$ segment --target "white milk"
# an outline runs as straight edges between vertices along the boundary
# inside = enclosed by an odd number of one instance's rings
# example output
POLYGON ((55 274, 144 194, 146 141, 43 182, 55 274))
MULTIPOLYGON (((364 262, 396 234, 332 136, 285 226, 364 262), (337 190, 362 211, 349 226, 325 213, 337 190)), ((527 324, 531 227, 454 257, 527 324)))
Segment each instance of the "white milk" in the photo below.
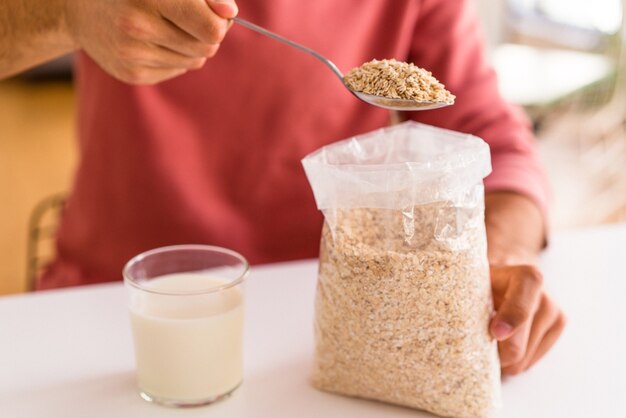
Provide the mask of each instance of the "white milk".
MULTIPOLYGON (((131 320, 135 347, 138 384, 142 391, 154 398, 192 403, 211 399, 227 393, 237 387, 242 380, 242 349, 243 309, 241 289, 237 286, 217 293, 201 295, 168 296, 133 290, 131 302, 131 320)), ((214 278, 190 273, 168 275, 150 280, 144 287, 162 291, 185 291, 202 290, 228 283, 214 278)))

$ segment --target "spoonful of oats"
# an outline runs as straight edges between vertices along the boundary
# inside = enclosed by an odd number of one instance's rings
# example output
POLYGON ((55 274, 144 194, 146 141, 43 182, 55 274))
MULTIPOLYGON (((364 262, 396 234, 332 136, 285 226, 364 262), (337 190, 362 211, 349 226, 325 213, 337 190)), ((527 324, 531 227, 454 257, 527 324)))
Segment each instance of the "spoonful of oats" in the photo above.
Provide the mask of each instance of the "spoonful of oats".
POLYGON ((342 78, 345 84, 357 97, 371 104, 395 110, 425 110, 438 108, 454 104, 455 98, 430 72, 411 63, 401 62, 394 59, 388 60, 373 60, 351 70, 342 78))
POLYGON ((240 25, 312 55, 326 65, 341 81, 344 86, 354 95, 361 100, 369 104, 390 110, 413 111, 436 109, 454 104, 455 97, 429 72, 414 65, 394 60, 373 60, 353 69, 345 76, 332 61, 313 50, 301 45, 245 20, 236 17, 231 20, 240 25))

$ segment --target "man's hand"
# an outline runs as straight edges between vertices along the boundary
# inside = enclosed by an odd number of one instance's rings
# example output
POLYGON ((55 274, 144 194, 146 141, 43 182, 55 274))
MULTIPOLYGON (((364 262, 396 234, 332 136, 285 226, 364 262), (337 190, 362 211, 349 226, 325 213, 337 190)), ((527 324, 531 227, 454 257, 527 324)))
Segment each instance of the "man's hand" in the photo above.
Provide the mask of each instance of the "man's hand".
POLYGON ((558 339, 565 325, 565 316, 544 290, 542 274, 534 267, 526 265, 519 266, 491 267, 491 278, 494 302, 496 313, 490 324, 490 330, 492 334, 499 342, 499 350, 502 372, 506 374, 517 374, 527 369, 537 362, 552 346, 558 339))
POLYGON ((541 212, 535 203, 525 196, 511 192, 491 192, 486 195, 486 222, 488 242, 488 256, 491 267, 491 282, 496 313, 490 325, 491 334, 499 341, 499 349, 502 372, 506 374, 517 374, 527 369, 538 361, 554 345, 565 325, 565 316, 543 288, 543 278, 541 272, 534 266, 545 241, 545 221, 541 212))
POLYGON ((78 47, 83 49, 108 73, 119 80, 133 84, 154 84, 180 75, 190 70, 201 68, 207 59, 215 55, 230 25, 228 19, 236 16, 238 10, 234 0, 111 0, 106 2, 89 0, 66 0, 66 20, 68 31, 78 47))

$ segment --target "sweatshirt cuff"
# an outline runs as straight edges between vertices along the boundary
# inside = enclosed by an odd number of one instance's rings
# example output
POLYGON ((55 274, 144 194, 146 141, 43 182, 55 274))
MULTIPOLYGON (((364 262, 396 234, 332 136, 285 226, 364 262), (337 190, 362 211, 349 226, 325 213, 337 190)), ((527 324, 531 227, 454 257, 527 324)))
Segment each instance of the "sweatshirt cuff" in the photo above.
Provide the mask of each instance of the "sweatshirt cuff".
POLYGON ((547 244, 549 228, 549 207, 552 197, 547 177, 537 158, 528 159, 528 156, 516 154, 508 154, 506 155, 499 155, 492 160, 493 171, 484 181, 486 193, 500 191, 514 192, 525 196, 531 199, 538 207, 543 215, 545 236, 544 246, 547 244))

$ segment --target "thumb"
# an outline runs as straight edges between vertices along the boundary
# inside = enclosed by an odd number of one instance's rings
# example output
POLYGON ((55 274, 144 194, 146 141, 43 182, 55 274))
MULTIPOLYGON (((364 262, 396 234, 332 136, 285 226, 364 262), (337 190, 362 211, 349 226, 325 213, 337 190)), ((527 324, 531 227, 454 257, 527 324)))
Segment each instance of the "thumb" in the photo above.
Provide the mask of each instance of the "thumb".
POLYGON ((215 13, 222 18, 226 19, 230 19, 238 15, 238 7, 235 0, 207 0, 207 3, 214 13, 215 13))
POLYGON ((539 304, 542 288, 542 275, 537 269, 531 266, 516 266, 504 268, 502 272, 506 277, 507 287, 502 300, 491 323, 490 329, 493 336, 500 341, 507 339, 528 321, 532 318, 539 304))

